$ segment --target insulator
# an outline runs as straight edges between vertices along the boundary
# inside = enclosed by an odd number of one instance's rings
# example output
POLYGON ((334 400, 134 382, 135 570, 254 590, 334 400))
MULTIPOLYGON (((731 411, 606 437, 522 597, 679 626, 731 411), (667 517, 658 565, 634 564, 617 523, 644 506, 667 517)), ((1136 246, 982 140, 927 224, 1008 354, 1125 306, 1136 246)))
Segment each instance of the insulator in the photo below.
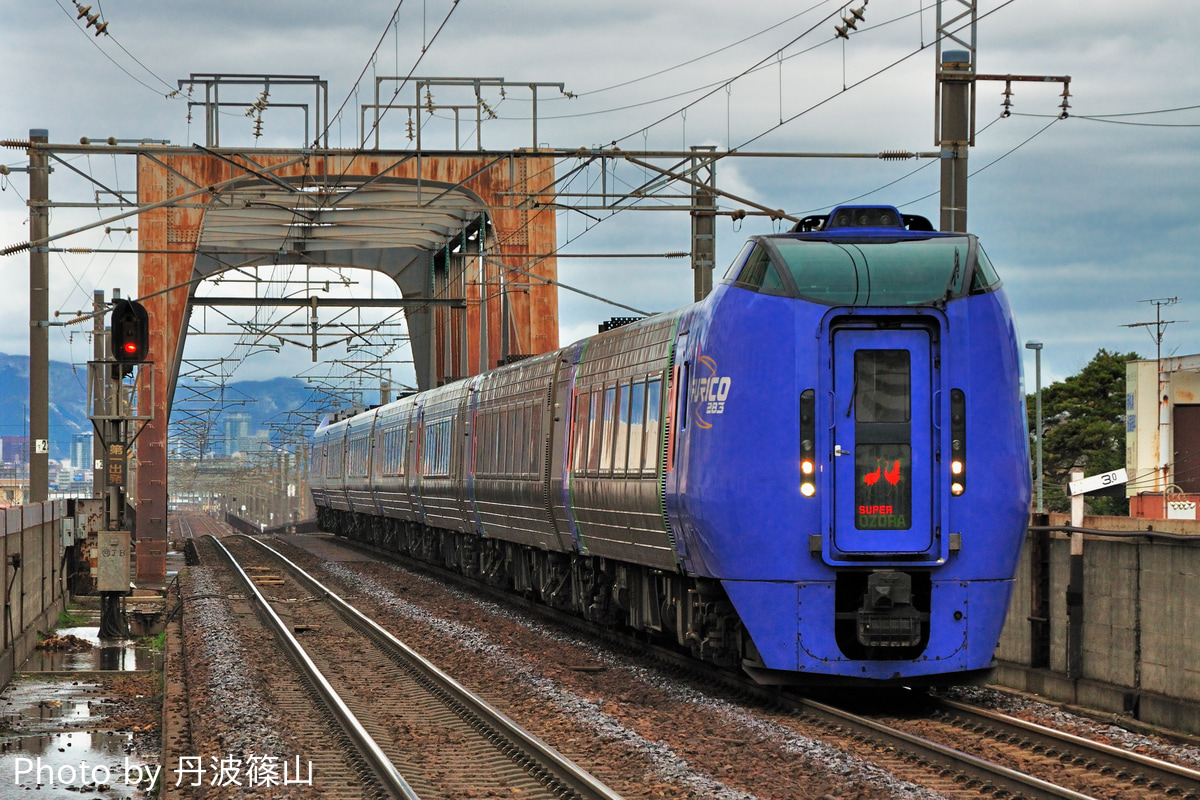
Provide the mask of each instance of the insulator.
POLYGON ((81 19, 85 17, 91 9, 91 6, 79 6, 77 2, 76 4, 78 11, 77 19, 81 19))
POLYGON ((32 144, 29 140, 9 140, 5 139, 0 141, 0 147, 25 150, 30 148, 32 144))
POLYGON ((84 27, 91 27, 96 23, 99 18, 99 13, 87 16, 87 23, 84 27))
POLYGON ((914 154, 907 151, 895 150, 893 151, 884 151, 880 153, 878 157, 882 160, 907 160, 913 158, 914 154))
POLYGON ((864 16, 865 4, 862 8, 858 9, 850 9, 850 13, 859 21, 863 21, 865 17, 864 16))
POLYGON ((857 25, 856 21, 853 16, 848 17, 844 17, 842 21, 845 23, 846 27, 853 30, 857 30, 857 25))
POLYGON ((98 25, 95 32, 95 36, 99 37, 102 33, 107 35, 107 30, 108 24, 106 20, 98 25))
POLYGON ((849 39, 848 34, 846 28, 842 26, 835 26, 836 35, 835 38, 840 38, 849 39))
POLYGON ((31 242, 25 242, 20 244, 11 246, 0 250, 0 256, 4 256, 11 255, 22 252, 31 248, 31 242))

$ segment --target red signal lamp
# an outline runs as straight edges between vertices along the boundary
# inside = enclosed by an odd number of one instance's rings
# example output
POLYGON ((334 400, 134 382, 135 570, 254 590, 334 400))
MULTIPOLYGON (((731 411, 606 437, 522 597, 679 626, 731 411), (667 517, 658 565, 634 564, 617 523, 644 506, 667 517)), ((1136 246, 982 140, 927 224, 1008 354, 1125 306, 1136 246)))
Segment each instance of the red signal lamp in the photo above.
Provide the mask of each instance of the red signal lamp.
POLYGON ((139 303, 125 299, 115 300, 112 312, 111 327, 111 350, 113 358, 118 362, 124 364, 136 364, 145 361, 149 344, 149 326, 148 311, 139 303))

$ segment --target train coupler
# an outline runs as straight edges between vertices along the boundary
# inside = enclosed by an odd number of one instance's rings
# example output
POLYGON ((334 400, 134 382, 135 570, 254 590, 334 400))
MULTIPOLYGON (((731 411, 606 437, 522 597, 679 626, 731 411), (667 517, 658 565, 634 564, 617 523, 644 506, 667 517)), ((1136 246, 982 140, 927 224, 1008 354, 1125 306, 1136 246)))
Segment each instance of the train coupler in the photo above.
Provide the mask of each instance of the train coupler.
POLYGON ((867 579, 867 590, 857 614, 857 638, 859 643, 868 647, 910 647, 919 644, 922 637, 922 615, 912 604, 912 580, 909 574, 897 571, 874 572, 867 579))

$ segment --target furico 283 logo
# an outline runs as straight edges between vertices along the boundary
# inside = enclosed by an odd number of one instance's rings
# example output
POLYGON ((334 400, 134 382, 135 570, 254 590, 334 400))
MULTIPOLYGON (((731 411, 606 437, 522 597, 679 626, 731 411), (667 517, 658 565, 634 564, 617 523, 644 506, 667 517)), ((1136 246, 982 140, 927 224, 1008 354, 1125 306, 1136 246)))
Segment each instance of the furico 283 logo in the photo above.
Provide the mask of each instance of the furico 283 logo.
POLYGON ((716 363, 712 358, 701 355, 697 358, 698 363, 697 374, 693 377, 689 391, 693 399, 693 415, 696 425, 701 428, 712 428, 712 423, 708 417, 724 414, 725 404, 731 391, 732 381, 731 377, 719 375, 716 363))

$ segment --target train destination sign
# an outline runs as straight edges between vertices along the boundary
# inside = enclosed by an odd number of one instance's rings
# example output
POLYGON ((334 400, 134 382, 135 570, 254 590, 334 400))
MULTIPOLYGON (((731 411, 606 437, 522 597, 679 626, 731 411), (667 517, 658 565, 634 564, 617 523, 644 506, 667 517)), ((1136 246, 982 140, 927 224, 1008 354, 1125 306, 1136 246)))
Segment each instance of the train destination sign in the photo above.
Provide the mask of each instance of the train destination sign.
POLYGON ((1068 486, 1070 495, 1085 494, 1128 482, 1127 472, 1125 468, 1120 469, 1070 482, 1068 486))

